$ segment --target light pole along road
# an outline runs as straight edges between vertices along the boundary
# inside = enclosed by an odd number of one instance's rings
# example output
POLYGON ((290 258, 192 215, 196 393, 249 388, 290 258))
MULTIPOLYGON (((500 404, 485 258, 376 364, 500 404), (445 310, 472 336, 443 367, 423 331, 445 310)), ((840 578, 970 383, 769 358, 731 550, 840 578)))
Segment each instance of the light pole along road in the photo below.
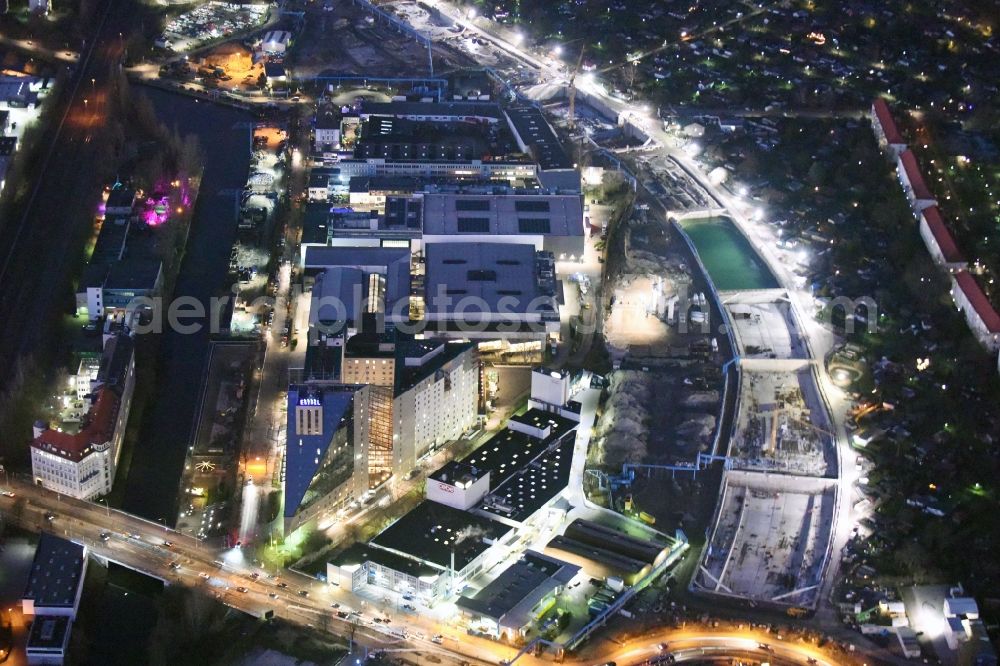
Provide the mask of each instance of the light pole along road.
MULTIPOLYGON (((193 537, 103 505, 69 498, 16 479, 10 479, 0 500, 0 512, 31 531, 48 531, 86 546, 95 557, 115 562, 173 585, 188 586, 258 618, 270 610, 278 618, 297 625, 328 631, 371 649, 407 650, 450 658, 468 664, 502 664, 517 654, 514 648, 463 632, 454 626, 442 624, 420 614, 397 614, 390 625, 372 623, 372 614, 360 612, 370 601, 290 570, 271 578, 243 563, 238 551, 217 549, 193 537)), ((664 657, 660 644, 665 642, 678 661, 718 656, 770 655, 774 663, 837 665, 813 645, 781 640, 761 632, 689 628, 680 630, 666 629, 623 644, 594 640, 579 655, 568 655, 563 663, 586 665, 605 663, 643 663, 653 657, 664 657)), ((526 654, 516 661, 525 665, 551 663, 549 659, 526 654)))

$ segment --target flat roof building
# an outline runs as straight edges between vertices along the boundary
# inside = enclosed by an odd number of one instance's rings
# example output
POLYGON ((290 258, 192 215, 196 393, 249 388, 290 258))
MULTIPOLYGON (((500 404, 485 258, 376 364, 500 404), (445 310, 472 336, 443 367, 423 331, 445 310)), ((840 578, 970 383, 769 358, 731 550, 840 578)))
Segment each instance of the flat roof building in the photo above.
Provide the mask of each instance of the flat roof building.
POLYGON ((458 122, 497 123, 504 116, 497 103, 463 102, 411 102, 405 101, 381 102, 363 101, 360 107, 359 116, 364 120, 379 116, 384 116, 426 122, 458 122))
POLYGON ((56 665, 63 664, 67 653, 72 625, 72 618, 60 615, 43 615, 35 617, 31 624, 25 649, 28 665, 56 665))
POLYGON ((576 422, 558 415, 534 409, 510 419, 507 428, 496 434, 462 460, 449 462, 427 477, 427 499, 467 511, 474 507, 476 512, 515 527, 521 525, 558 496, 568 483, 575 440, 576 422))
POLYGON ((557 169, 573 169, 573 164, 563 149, 561 143, 539 108, 532 106, 519 106, 503 109, 511 130, 522 150, 532 155, 543 171, 557 169))
POLYGON ((528 192, 524 191, 476 192, 467 190, 454 192, 429 192, 424 195, 424 214, 423 239, 426 244, 445 242, 521 243, 534 245, 535 249, 549 251, 558 259, 582 259, 584 248, 583 206, 580 194, 543 191, 528 192))
POLYGON ((42 532, 35 553, 26 588, 22 598, 22 611, 25 615, 44 616, 62 616, 74 618, 78 608, 85 574, 87 549, 81 545, 46 532, 42 532))
POLYGON ((578 424, 570 419, 538 410, 530 410, 524 414, 513 417, 508 423, 508 427, 496 434, 461 461, 465 463, 490 473, 491 490, 499 487, 553 444, 575 430, 578 424), (537 433, 529 432, 518 428, 519 421, 533 421, 536 417, 544 419, 547 427, 545 436, 539 437, 537 433))
POLYGON ((542 509, 551 504, 567 486, 569 481, 575 444, 575 435, 564 438, 552 445, 485 497, 479 510, 511 525, 520 525, 532 518, 542 509))
POLYGON ((346 383, 369 384, 373 386, 369 453, 371 473, 384 478, 391 474, 404 475, 415 469, 420 459, 437 447, 459 438, 476 424, 478 412, 479 389, 479 372, 474 344, 459 341, 417 340, 411 335, 391 329, 379 331, 376 323, 369 317, 360 332, 347 339, 343 352, 341 380, 346 383))
POLYGON ((490 489, 490 471, 461 461, 450 461, 427 477, 426 494, 428 500, 467 511, 480 502, 490 489))
POLYGON ((428 334, 455 335, 470 338, 543 338, 559 333, 559 317, 554 264, 552 254, 536 252, 532 245, 497 243, 434 243, 425 245, 425 291, 423 307, 428 334))
POLYGON ((544 187, 577 191, 581 191, 581 181, 580 172, 564 150, 558 137, 538 107, 530 106, 509 107, 504 110, 509 126, 521 150, 531 155, 538 164, 539 168, 538 178, 544 187))
POLYGON ((381 157, 371 157, 365 158, 355 157, 339 160, 333 168, 336 172, 335 176, 340 182, 349 183, 351 178, 375 176, 393 176, 447 178, 457 180, 479 180, 483 178, 500 181, 519 181, 527 179, 535 179, 537 175, 537 165, 529 160, 505 156, 492 159, 472 158, 465 160, 442 160, 396 159, 381 157))
POLYGON ((417 559, 368 544, 357 543, 338 554, 327 563, 327 582, 352 592, 362 592, 369 586, 419 598, 422 604, 432 605, 448 593, 449 575, 437 568, 417 559))
POLYGON ((579 572, 580 567, 547 556, 528 549, 520 559, 505 570, 495 579, 472 597, 460 596, 456 602, 460 611, 478 625, 488 625, 494 637, 513 640, 524 636, 529 625, 550 608, 554 599, 579 572))
POLYGON ((288 532, 361 498, 369 487, 367 443, 368 439, 368 420, 366 416, 369 398, 369 388, 316 381, 289 386, 286 432, 286 443, 283 463, 284 493, 284 518, 288 532))
POLYGON ((364 313, 383 313, 387 322, 404 322, 410 320, 410 248, 350 247, 333 247, 305 246, 302 251, 304 269, 316 275, 310 311, 310 343, 314 344, 316 335, 338 335, 344 330, 356 330, 364 313))
POLYGON ((134 192, 122 188, 112 190, 107 203, 109 212, 102 223, 95 246, 79 285, 76 300, 78 310, 85 310, 90 320, 127 311, 139 297, 147 297, 158 293, 163 281, 162 263, 156 253, 155 238, 125 211, 130 211, 134 192))
POLYGON ((484 517, 431 501, 424 501, 371 540, 372 545, 415 558, 441 571, 454 573, 456 584, 470 578, 480 572, 490 550, 512 532, 510 527, 484 517))

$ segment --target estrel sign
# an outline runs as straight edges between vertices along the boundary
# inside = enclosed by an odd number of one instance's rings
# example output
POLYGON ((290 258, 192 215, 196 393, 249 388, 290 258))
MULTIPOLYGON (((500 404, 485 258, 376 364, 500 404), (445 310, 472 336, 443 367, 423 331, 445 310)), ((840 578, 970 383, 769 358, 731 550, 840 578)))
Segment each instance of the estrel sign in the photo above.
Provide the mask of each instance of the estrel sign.
POLYGON ((456 489, 452 486, 438 481, 438 488, 443 491, 449 493, 454 493, 456 489))

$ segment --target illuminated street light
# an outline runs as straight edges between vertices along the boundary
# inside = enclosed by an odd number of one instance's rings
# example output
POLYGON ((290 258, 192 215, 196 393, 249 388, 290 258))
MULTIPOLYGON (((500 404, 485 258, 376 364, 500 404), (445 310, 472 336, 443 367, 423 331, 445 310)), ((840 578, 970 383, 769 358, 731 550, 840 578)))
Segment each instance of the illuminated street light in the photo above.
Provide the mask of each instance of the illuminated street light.
POLYGON ((561 45, 556 45, 552 50, 554 56, 558 58, 559 57, 561 57, 563 53, 563 49, 561 45))
POLYGON ((477 15, 477 10, 473 7, 468 9, 467 15, 467 19, 471 20, 475 19, 477 15))
POLYGON ((515 46, 519 46, 523 43, 524 39, 524 34, 519 32, 514 34, 513 38, 513 42, 515 46))

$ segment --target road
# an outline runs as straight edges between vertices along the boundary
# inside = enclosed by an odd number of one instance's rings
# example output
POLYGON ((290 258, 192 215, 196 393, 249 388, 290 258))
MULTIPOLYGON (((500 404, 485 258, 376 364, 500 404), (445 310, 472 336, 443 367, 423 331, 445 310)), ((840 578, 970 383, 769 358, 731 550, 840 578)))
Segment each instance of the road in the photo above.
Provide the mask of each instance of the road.
MULTIPOLYGON (((196 538, 103 505, 67 498, 16 478, 8 480, 4 488, 15 496, 0 495, 0 512, 26 529, 51 532, 86 546, 94 557, 119 564, 174 585, 184 585, 207 593, 225 604, 258 617, 268 610, 290 623, 353 638, 357 645, 408 652, 408 660, 432 664, 442 657, 471 664, 497 664, 514 656, 515 649, 465 633, 452 621, 441 622, 426 612, 412 613, 374 609, 372 601, 289 570, 275 577, 245 563, 239 549, 217 550, 196 538), (357 611, 360 616, 343 618, 336 614, 357 611), (392 617, 388 624, 374 622, 375 618, 392 617)), ((806 644, 777 640, 774 636, 746 631, 737 633, 693 628, 677 630, 666 629, 623 644, 595 641, 584 647, 583 653, 567 657, 564 663, 586 665, 616 660, 640 662, 659 652, 658 643, 667 642, 676 647, 679 660, 708 652, 724 654, 749 650, 752 642, 767 642, 787 663, 804 664, 815 658, 818 664, 833 665, 823 653, 806 644)), ((528 666, 550 662, 527 654, 517 661, 528 666)))
MULTIPOLYGON (((397 625, 384 626, 372 622, 373 615, 365 612, 359 625, 337 616, 336 610, 362 609, 365 602, 307 576, 289 570, 278 577, 269 577, 259 569, 245 564, 240 550, 219 551, 193 537, 106 506, 67 498, 12 478, 6 486, 15 493, 15 497, 0 496, 0 511, 27 529, 48 531, 86 546, 93 555, 103 560, 109 560, 171 584, 196 588, 226 604, 255 616, 269 609, 277 617, 298 625, 327 630, 342 636, 353 636, 355 642, 373 648, 404 647, 397 625), (332 609, 331 603, 340 603, 342 608, 332 609)), ((448 632, 453 636, 443 646, 430 641, 439 628, 414 618, 408 625, 414 634, 405 639, 405 648, 445 656, 476 664, 497 663, 509 650, 494 659, 484 660, 475 655, 492 655, 503 647, 484 640, 448 632)))
POLYGON ((79 245, 81 226, 90 227, 93 217, 81 214, 89 201, 96 207, 100 186, 89 169, 104 149, 93 138, 95 129, 103 124, 112 66, 120 60, 123 51, 121 34, 128 34, 135 22, 138 4, 121 0, 105 0, 95 37, 88 41, 77 66, 67 83, 69 96, 64 109, 57 109, 56 119, 39 138, 38 145, 43 152, 40 171, 20 216, 4 221, 0 234, 0 321, 18 323, 0 328, 0 385, 9 386, 21 359, 48 347, 59 327, 52 324, 71 300, 64 291, 79 245), (40 279, 39 267, 46 267, 44 279, 40 279))

